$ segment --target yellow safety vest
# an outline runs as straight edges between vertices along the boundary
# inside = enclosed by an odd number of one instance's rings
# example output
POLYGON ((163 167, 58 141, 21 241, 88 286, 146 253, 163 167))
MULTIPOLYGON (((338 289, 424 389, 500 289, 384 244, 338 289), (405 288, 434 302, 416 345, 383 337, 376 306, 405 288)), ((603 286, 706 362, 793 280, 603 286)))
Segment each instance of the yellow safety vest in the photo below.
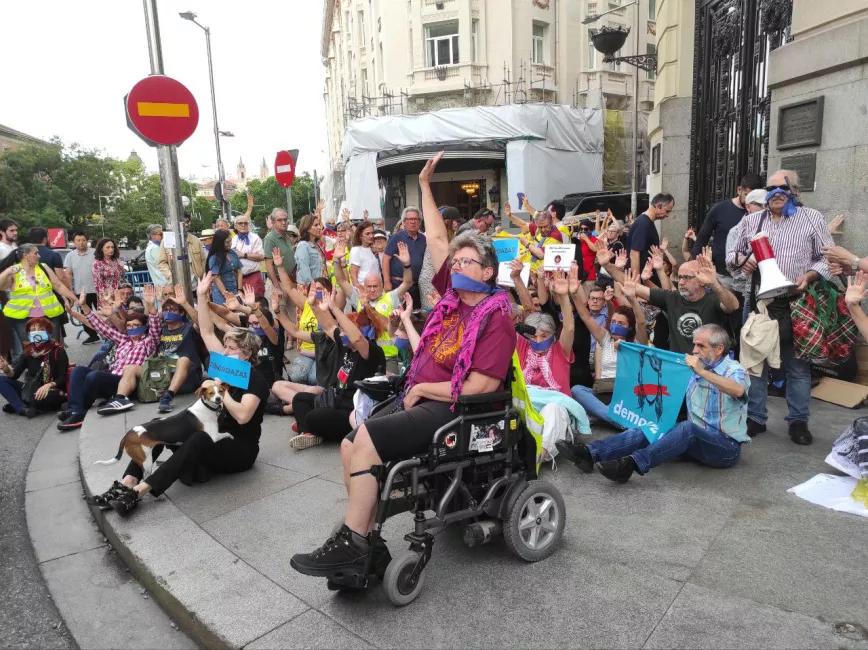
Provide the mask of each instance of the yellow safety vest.
POLYGON ((65 310, 55 296, 51 282, 47 275, 38 265, 34 270, 34 275, 36 282, 36 288, 31 285, 23 268, 15 275, 14 287, 9 293, 9 299, 3 310, 4 316, 17 320, 27 319, 36 299, 39 300, 46 317, 52 318, 62 315, 65 310))
MULTIPOLYGON (((299 318, 299 329, 312 334, 318 329, 318 321, 309 303, 306 302, 299 318)), ((308 353, 312 356, 315 352, 315 344, 304 341, 299 344, 300 351, 308 353)))
MULTIPOLYGON (((387 329, 379 335, 376 342, 383 351, 386 358, 393 358, 398 356, 398 349, 394 344, 393 337, 390 336, 387 329)), ((388 318, 394 310, 390 292, 386 292, 379 298, 370 304, 379 314, 388 318)), ((364 299, 360 297, 357 311, 363 311, 364 307, 364 299)))
POLYGON ((537 465, 537 471, 540 466, 543 452, 542 441, 543 419, 539 412, 534 408, 529 396, 521 365, 517 353, 513 352, 512 360, 513 372, 513 379, 511 387, 514 408, 518 411, 528 430, 535 442, 537 465))

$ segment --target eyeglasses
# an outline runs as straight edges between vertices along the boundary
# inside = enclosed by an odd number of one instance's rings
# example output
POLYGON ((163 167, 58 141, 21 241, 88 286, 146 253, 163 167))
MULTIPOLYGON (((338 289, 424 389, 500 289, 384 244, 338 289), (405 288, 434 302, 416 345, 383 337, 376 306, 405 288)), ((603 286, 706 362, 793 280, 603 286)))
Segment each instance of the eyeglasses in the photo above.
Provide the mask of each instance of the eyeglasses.
POLYGON ((683 274, 678 276, 677 281, 682 281, 680 280, 688 281, 693 279, 697 276, 693 275, 683 275, 683 274))
POLYGON ((250 222, 246 221, 235 220, 235 225, 249 225, 250 222))
POLYGON ((768 186, 764 189, 768 192, 771 192, 777 190, 783 190, 787 192, 789 192, 791 189, 789 185, 785 184, 786 185, 780 185, 768 186))
POLYGON ((462 269, 468 268, 471 264, 477 264, 481 267, 483 266, 482 262, 478 260, 472 258, 464 257, 459 258, 454 258, 451 263, 453 267, 457 265, 462 269))
POLYGON ((285 217, 283 218, 274 218, 273 221, 276 222, 287 222, 288 220, 289 219, 285 217))

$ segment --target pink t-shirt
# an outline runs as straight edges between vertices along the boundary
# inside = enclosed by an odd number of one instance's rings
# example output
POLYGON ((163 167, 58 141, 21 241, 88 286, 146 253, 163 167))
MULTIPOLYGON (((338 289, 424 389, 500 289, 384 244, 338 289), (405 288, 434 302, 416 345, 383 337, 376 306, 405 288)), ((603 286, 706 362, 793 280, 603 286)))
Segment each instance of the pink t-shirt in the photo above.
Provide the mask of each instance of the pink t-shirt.
MULTIPOLYGON (((560 342, 556 339, 544 356, 551 369, 553 380, 557 385, 556 389, 570 397, 570 365, 574 360, 574 354, 571 349, 569 357, 565 355, 560 342)), ((528 340, 523 337, 517 337, 516 349, 527 383, 544 388, 551 388, 538 367, 529 374, 527 361, 528 355, 536 354, 531 348, 528 340)))
MULTIPOLYGON (((43 307, 39 299, 34 297, 30 310, 28 314, 28 318, 32 318, 43 317, 45 314, 43 307)), ((37 291, 38 285, 35 275, 27 275, 27 280, 33 289, 34 293, 37 291)))

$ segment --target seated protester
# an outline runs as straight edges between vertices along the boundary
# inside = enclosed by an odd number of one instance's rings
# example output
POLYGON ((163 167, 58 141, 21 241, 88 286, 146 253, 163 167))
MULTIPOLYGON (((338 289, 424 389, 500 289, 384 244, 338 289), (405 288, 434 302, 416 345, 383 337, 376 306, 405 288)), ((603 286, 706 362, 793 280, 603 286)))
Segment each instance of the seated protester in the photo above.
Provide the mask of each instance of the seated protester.
POLYGON ((405 242, 398 242, 396 258, 403 267, 403 275, 401 283, 392 291, 385 292, 381 275, 373 273, 369 274, 362 280, 363 297, 351 282, 341 261, 344 243, 340 242, 335 247, 336 252, 334 266, 335 275, 339 285, 346 296, 348 307, 358 312, 368 311, 368 318, 377 330, 377 343, 383 350, 386 362, 386 370, 391 374, 398 374, 398 350, 388 329, 388 318, 396 310, 400 308, 402 298, 411 288, 413 283, 410 250, 405 242))
POLYGON ((620 424, 610 419, 608 413, 608 405, 602 399, 610 400, 614 387, 614 380, 616 375, 618 347, 622 340, 635 341, 644 345, 649 344, 644 319, 644 313, 636 298, 635 291, 638 281, 637 274, 633 271, 620 287, 631 306, 618 306, 611 314, 605 327, 600 325, 586 306, 582 287, 574 296, 574 302, 579 312, 580 317, 597 342, 595 353, 595 381, 592 389, 582 385, 573 386, 571 392, 574 399, 583 406, 589 415, 620 428, 620 424))
POLYGON ((376 344, 375 333, 370 324, 365 324, 367 318, 365 312, 358 312, 348 315, 334 305, 331 297, 326 297, 313 305, 324 334, 335 342, 340 365, 333 382, 320 393, 299 392, 293 397, 292 406, 296 419, 293 429, 299 434, 289 440, 290 448, 303 449, 320 444, 323 440, 339 442, 351 429, 349 417, 354 408, 353 397, 356 390, 355 383, 373 376, 384 363, 384 351, 376 344))
MULTIPOLYGON (((317 277, 310 283, 306 299, 300 291, 292 291, 286 294, 290 299, 295 309, 299 309, 298 330, 311 334, 319 329, 319 324, 311 305, 315 300, 318 293, 322 296, 331 294, 333 286, 330 280, 325 277, 317 277), (299 307, 296 302, 300 297, 302 303, 299 307)), ((314 343, 303 340, 299 340, 298 353, 292 361, 288 370, 289 382, 313 386, 317 384, 317 373, 314 343)), ((281 324, 286 328, 281 319, 281 324)))
POLYGON ((523 336, 517 339, 516 350, 528 387, 528 393, 531 401, 544 420, 542 434, 543 459, 548 460, 557 454, 555 443, 566 438, 572 439, 575 432, 590 434, 590 427, 584 410, 569 397, 569 365, 575 360, 573 353, 574 319, 569 297, 570 291, 579 288, 579 266, 574 261, 568 278, 566 273, 555 273, 547 282, 561 309, 562 323, 560 336, 556 338, 555 319, 545 313, 531 313, 524 318, 524 325, 534 330, 528 336, 530 341, 523 336))
MULTIPOLYGON (((112 306, 112 314, 108 318, 108 322, 117 329, 121 331, 125 330, 126 316, 129 311, 144 313, 144 304, 138 296, 133 295, 131 286, 127 283, 123 283, 128 287, 128 295, 123 286, 116 291, 113 298, 108 294, 101 300, 112 306)), ((88 364, 90 369, 108 371, 114 360, 114 352, 115 344, 112 340, 104 339, 99 349, 88 364)))
POLYGON ((159 413, 167 413, 172 410, 174 397, 178 394, 188 394, 196 390, 202 384, 202 361, 199 351, 201 342, 197 330, 198 316, 186 300, 184 289, 181 285, 175 285, 174 297, 168 296, 163 299, 161 308, 162 326, 157 351, 157 356, 172 360, 172 376, 169 386, 160 398, 158 409, 159 413))
MULTIPOLYGON (((283 331, 276 323, 272 311, 262 305, 265 299, 256 299, 254 291, 251 287, 245 287, 243 292, 245 305, 250 309, 250 313, 242 317, 242 321, 259 337, 260 341, 258 370, 269 387, 283 377, 283 360, 285 345, 285 339, 283 331)), ((276 306, 279 299, 276 293, 272 293, 271 298, 276 306)))
MULTIPOLYGON (((268 388, 258 369, 257 358, 260 339, 245 328, 232 328, 226 333, 222 345, 214 333, 208 301, 212 277, 209 272, 197 286, 197 311, 201 335, 208 351, 221 354, 251 363, 252 369, 248 389, 229 386, 223 398, 223 409, 218 419, 219 430, 233 435, 215 443, 205 431, 197 431, 173 451, 172 455, 144 480, 142 468, 131 462, 121 482, 117 482, 105 493, 93 499, 96 504, 106 503, 122 515, 126 515, 136 507, 143 496, 149 492, 156 496, 162 494, 178 479, 189 485, 195 482, 206 482, 212 473, 237 473, 249 470, 258 456, 260 435, 268 388)), ((153 457, 158 456, 158 447, 154 448, 153 457)))
POLYGON ((46 317, 29 318, 25 325, 27 340, 23 346, 23 353, 11 367, 4 356, 0 356, 0 387, 0 393, 8 402, 2 406, 5 413, 15 413, 31 418, 43 411, 56 411, 65 400, 66 378, 69 361, 63 345, 52 338, 53 323, 46 317))
POLYGON ((391 314, 389 323, 390 335, 394 338, 395 346, 398 350, 399 374, 403 374, 409 367, 419 338, 418 332, 425 327, 426 313, 422 310, 415 310, 411 293, 405 293, 403 300, 403 305, 391 314))
POLYGON ((432 249, 432 261, 440 270, 434 280, 435 288, 443 297, 430 316, 407 376, 403 394, 394 404, 394 409, 386 408, 359 427, 341 443, 341 456, 349 499, 344 526, 319 549, 292 557, 291 566, 306 575, 329 576, 343 569, 357 569, 365 564, 371 550, 368 536, 378 496, 378 483, 370 468, 388 461, 405 459, 428 449, 434 431, 455 417, 455 404, 459 396, 486 393, 501 389, 510 367, 516 334, 510 320, 511 305, 507 292, 498 289, 495 284, 498 267, 497 257, 489 239, 470 233, 457 236, 450 245, 430 185, 436 163, 444 156, 442 151, 427 162, 420 175, 427 246, 432 249))
POLYGON ((241 263, 236 252, 232 248, 232 234, 229 230, 219 229, 215 232, 206 262, 206 268, 213 276, 211 299, 215 304, 224 304, 228 296, 237 294, 242 284, 241 263))
POLYGON ((585 445, 561 443, 558 447, 564 456, 571 459, 581 471, 591 472, 594 466, 607 478, 618 483, 625 483, 635 471, 645 475, 652 468, 683 455, 712 467, 725 468, 733 466, 739 460, 741 444, 750 440, 747 434, 747 395, 750 381, 746 371, 739 363, 729 358, 730 339, 725 330, 717 324, 707 324, 695 329, 693 354, 685 355, 685 362, 695 372, 688 385, 686 400, 687 420, 677 424, 651 445, 640 428, 635 428, 585 445))
MULTIPOLYGON (((689 353, 692 348, 691 336, 694 330, 704 324, 726 325, 728 318, 727 314, 739 309, 738 300, 734 294, 720 283, 713 263, 702 254, 696 259, 682 264, 679 268, 678 290, 665 290, 639 285, 635 288, 637 298, 645 300, 663 310, 670 325, 669 350, 680 353, 689 353)), ((623 281, 624 274, 610 264, 606 267, 617 281, 623 281)))
POLYGON ((564 243, 565 238, 561 231, 553 224, 553 214, 551 204, 546 210, 535 213, 534 220, 529 226, 529 235, 520 235, 520 241, 532 255, 531 271, 535 272, 543 263, 545 245, 564 243))
POLYGON ((95 370, 84 366, 75 366, 70 377, 68 396, 68 409, 60 413, 61 421, 57 425, 59 430, 64 431, 81 428, 86 412, 98 397, 112 399, 97 411, 101 416, 129 410, 135 405, 128 397, 135 391, 144 360, 153 355, 157 347, 161 330, 160 316, 155 309, 155 290, 153 285, 146 285, 144 289, 144 300, 146 311, 142 313, 131 311, 126 314, 125 332, 121 332, 105 320, 111 315, 114 305, 104 302, 100 309, 100 315, 92 311, 85 301, 85 295, 80 296, 78 304, 83 313, 74 312, 70 308, 70 313, 80 319, 86 318, 93 328, 103 337, 115 342, 114 360, 108 372, 95 370))

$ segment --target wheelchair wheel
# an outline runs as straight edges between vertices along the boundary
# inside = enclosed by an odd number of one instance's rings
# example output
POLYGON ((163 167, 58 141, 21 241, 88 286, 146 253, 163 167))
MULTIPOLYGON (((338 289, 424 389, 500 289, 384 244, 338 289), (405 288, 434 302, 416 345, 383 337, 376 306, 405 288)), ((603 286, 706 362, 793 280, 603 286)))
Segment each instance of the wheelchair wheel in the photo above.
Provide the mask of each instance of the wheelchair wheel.
POLYGON ((546 558, 554 552, 562 536, 565 524, 565 506, 562 496, 558 490, 547 481, 534 480, 529 482, 512 503, 510 510, 504 520, 503 532, 506 545, 516 555, 527 562, 535 562, 546 558))
POLYGON ((404 606, 415 600, 423 587, 425 575, 423 570, 418 576, 415 583, 411 582, 411 573, 421 558, 421 553, 413 551, 406 551, 391 560, 383 577, 383 586, 390 601, 396 606, 404 606))

